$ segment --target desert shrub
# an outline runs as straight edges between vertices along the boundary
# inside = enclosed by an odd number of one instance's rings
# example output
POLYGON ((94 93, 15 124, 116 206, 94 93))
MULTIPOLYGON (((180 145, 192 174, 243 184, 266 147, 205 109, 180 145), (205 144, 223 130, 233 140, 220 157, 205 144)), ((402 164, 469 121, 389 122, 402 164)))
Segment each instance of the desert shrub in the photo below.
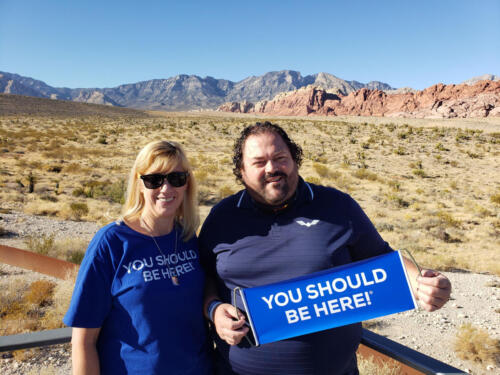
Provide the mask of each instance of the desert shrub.
POLYGON ((443 211, 438 211, 436 214, 437 218, 443 223, 449 226, 456 227, 460 227, 461 225, 461 221, 457 219, 454 218, 450 213, 443 211))
POLYGON ((83 216, 87 214, 88 214, 89 210, 87 205, 86 203, 74 202, 70 204, 70 209, 76 219, 80 219, 83 216))
POLYGON ((401 146, 400 146, 394 150, 394 153, 398 155, 406 155, 407 153, 405 148, 401 146))
POLYGON ((406 139, 408 138, 410 134, 407 132, 401 132, 397 134, 397 137, 400 139, 406 139))
POLYGON ((0 228, 0 237, 5 236, 9 234, 9 231, 3 227, 1 225, 0 228))
POLYGON ((376 181, 379 179, 378 178, 377 174, 369 171, 365 168, 360 168, 358 169, 352 173, 353 176, 360 179, 364 179, 372 181, 376 181))
POLYGON ((461 132, 456 135, 455 139, 457 143, 464 141, 466 141, 470 140, 470 136, 461 132))
POLYGON ((412 173, 417 176, 420 177, 426 177, 426 174, 424 170, 422 169, 415 169, 411 171, 413 172, 412 173))
POLYGON ((395 361, 391 360, 383 361, 384 362, 375 360, 373 356, 363 357, 365 356, 358 356, 358 369, 360 375, 397 375, 401 374, 401 368, 399 364, 395 361))
POLYGON ((212 163, 204 166, 203 167, 209 174, 214 175, 218 173, 219 173, 219 168, 218 163, 212 163))
POLYGON ((495 194, 490 197, 490 201, 496 204, 500 205, 500 193, 496 193, 498 194, 495 194))
POLYGON ((85 251, 79 250, 71 250, 67 252, 66 259, 69 262, 77 264, 81 264, 82 261, 85 254, 85 251))
POLYGON ((400 191, 401 189, 401 183, 398 181, 393 180, 389 180, 387 183, 387 185, 391 187, 393 191, 400 191))
POLYGON ((206 181, 208 177, 208 174, 206 170, 202 169, 198 170, 197 170, 194 172, 195 178, 198 183, 202 183, 206 181))
POLYGON ((436 146, 436 149, 439 151, 449 151, 449 149, 445 148, 442 143, 438 143, 436 146))
POLYGON ((470 151, 467 151, 466 154, 471 158, 476 159, 481 158, 481 155, 478 154, 470 151))
POLYGON ((376 227, 379 232, 386 231, 392 231, 394 230, 394 226, 393 224, 382 222, 384 223, 380 223, 376 224, 376 227))
POLYGON ((223 186, 219 188, 219 196, 221 199, 230 195, 234 193, 235 192, 232 187, 231 187, 227 185, 223 185, 223 186))
POLYGON ((328 158, 326 156, 322 155, 318 155, 312 158, 315 162, 326 164, 327 162, 328 164, 328 158))
POLYGON ((437 226, 433 232, 432 232, 434 236, 444 242, 449 243, 459 243, 463 241, 459 238, 452 235, 445 229, 439 226, 438 227, 437 226))
POLYGON ((72 173, 76 174, 82 172, 83 168, 81 164, 73 162, 74 163, 70 163, 64 166, 62 171, 66 173, 72 173))
MULTIPOLYGON (((44 317, 47 311, 52 307, 55 283, 45 280, 41 280, 35 281, 28 285, 26 281, 18 279, 11 284, 2 287, 2 292, 0 296, 0 315, 2 322, 0 329, 0 334, 7 335, 29 331, 33 331, 45 328, 41 321, 44 317)), ((58 325, 62 326, 60 321, 63 315, 60 315, 58 325)))
POLYGON ((52 301, 52 296, 55 285, 55 283, 45 280, 39 280, 33 282, 30 286, 28 291, 25 295, 25 302, 33 304, 42 307, 49 305, 52 301))
POLYGON ((101 135, 97 140, 97 143, 105 145, 108 144, 107 139, 105 135, 101 135))
POLYGON ((28 285, 24 280, 16 279, 7 285, 2 285, 2 293, 0 293, 0 319, 2 319, 2 326, 0 326, 0 334, 5 335, 4 330, 3 324, 7 316, 16 316, 22 311, 23 295, 25 291, 28 287, 28 285))
POLYGON ((40 199, 43 200, 51 202, 57 202, 58 200, 59 199, 55 196, 48 194, 44 194, 40 196, 40 199))
POLYGON ((405 208, 409 207, 410 203, 398 195, 393 193, 386 193, 385 196, 386 200, 393 205, 398 208, 405 208))
POLYGON ((475 327, 470 324, 464 324, 459 329, 456 339, 454 348, 456 353, 461 359, 474 361, 475 362, 496 364, 500 363, 500 340, 490 337, 486 331, 475 327))
POLYGON ((105 181, 89 181, 84 183, 83 186, 75 188, 72 192, 72 195, 76 197, 82 197, 100 199, 105 199, 111 202, 122 204, 124 203, 126 187, 125 180, 122 180, 111 182, 107 180, 105 181))
POLYGON ((321 163, 313 163, 313 168, 319 176, 323 177, 327 177, 328 176, 330 171, 328 167, 328 166, 325 165, 321 163))
POLYGON ((219 201, 219 197, 215 194, 214 193, 212 189, 208 188, 205 186, 201 185, 198 189, 198 200, 201 205, 212 205, 219 201))
POLYGON ((51 165, 46 167, 48 172, 59 173, 62 171, 63 167, 60 165, 51 165))
POLYGON ((123 204, 125 203, 125 199, 126 185, 125 180, 120 180, 112 183, 107 187, 104 191, 105 194, 103 196, 115 203, 123 204))
POLYGON ((475 204, 473 208, 474 212, 480 217, 483 218, 485 217, 494 216, 493 212, 482 206, 478 204, 475 204))
POLYGON ((32 236, 27 237, 24 242, 27 248, 32 251, 43 255, 47 255, 54 249, 55 235, 51 233, 50 235, 32 236))

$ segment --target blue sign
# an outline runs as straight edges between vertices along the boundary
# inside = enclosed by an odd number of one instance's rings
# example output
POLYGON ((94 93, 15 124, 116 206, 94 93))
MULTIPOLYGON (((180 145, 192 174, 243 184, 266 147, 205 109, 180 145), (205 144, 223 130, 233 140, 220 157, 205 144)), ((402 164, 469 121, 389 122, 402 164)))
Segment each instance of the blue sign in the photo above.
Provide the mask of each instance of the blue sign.
POLYGON ((416 302, 411 290, 402 257, 399 250, 391 253, 300 277, 258 287, 243 289, 239 289, 257 345, 268 343, 387 315, 417 308, 416 302))

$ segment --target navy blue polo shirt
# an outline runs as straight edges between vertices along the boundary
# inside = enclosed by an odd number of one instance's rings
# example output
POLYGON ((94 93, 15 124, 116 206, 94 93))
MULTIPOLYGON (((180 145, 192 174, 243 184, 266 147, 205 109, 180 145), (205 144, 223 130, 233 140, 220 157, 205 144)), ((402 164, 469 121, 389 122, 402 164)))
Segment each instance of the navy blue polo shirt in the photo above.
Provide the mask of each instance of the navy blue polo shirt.
MULTIPOLYGON (((287 208, 275 213, 258 207, 245 189, 223 200, 213 208, 204 223, 199 236, 201 261, 207 273, 215 279, 221 301, 232 303, 232 290, 236 287, 248 288, 284 280, 330 268, 392 251, 388 244, 379 235, 374 226, 360 207, 349 195, 332 188, 307 183, 300 178, 295 197, 287 208)), ((216 336, 217 347, 220 356, 230 369, 226 372, 247 375, 265 375, 278 374, 289 375, 346 374, 357 373, 355 353, 361 338, 361 323, 345 326, 251 348, 245 339, 237 346, 230 346, 216 336)), ((244 311, 241 301, 236 301, 240 309, 244 311)))

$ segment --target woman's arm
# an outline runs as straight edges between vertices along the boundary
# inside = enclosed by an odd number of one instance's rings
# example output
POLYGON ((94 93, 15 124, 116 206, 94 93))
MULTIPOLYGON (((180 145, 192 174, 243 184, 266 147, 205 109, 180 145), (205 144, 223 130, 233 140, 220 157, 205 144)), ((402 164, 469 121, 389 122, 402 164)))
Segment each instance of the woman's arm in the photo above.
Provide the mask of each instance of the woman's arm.
POLYGON ((79 328, 73 327, 72 332, 72 357, 73 375, 99 375, 100 371, 99 363, 99 359, 96 346, 97 339, 101 328, 79 328))

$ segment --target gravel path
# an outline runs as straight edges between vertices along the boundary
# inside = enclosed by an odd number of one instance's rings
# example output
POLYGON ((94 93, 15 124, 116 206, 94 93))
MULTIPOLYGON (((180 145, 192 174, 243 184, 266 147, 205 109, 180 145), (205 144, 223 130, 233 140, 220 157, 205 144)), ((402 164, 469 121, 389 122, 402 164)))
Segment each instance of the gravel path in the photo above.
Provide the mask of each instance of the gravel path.
MULTIPOLYGON (((452 298, 447 305, 437 312, 430 313, 423 311, 410 311, 370 321, 369 328, 379 334, 387 337, 472 374, 500 374, 500 365, 479 364, 459 359, 453 349, 459 327, 465 323, 469 323, 488 332, 490 337, 500 339, 500 277, 484 274, 451 272, 446 274, 451 280, 453 287, 452 298)), ((56 238, 77 237, 90 240, 99 227, 93 223, 61 221, 44 217, 39 217, 16 213, 10 214, 0 214, 0 227, 9 234, 0 237, 0 244, 21 247, 25 236, 54 233, 56 238)), ((6 375, 19 374, 70 374, 70 350, 69 343, 36 350, 26 355, 27 360, 22 362, 14 360, 9 353, 0 353, 0 374, 6 375)), ((46 276, 6 265, 0 264, 0 282, 18 277, 26 278, 32 281, 46 276)))

